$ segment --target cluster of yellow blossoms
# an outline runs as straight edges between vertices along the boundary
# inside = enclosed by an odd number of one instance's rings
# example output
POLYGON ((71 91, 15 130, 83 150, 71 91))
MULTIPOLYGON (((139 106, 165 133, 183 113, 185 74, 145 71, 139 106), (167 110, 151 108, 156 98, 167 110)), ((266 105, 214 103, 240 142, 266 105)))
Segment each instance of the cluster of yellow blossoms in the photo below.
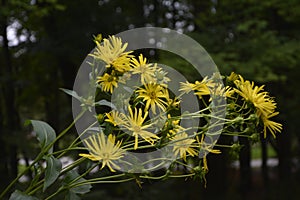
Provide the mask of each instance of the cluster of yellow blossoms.
MULTIPOLYGON (((251 133, 247 133, 249 136, 260 131, 266 136, 268 131, 275 137, 276 132, 281 132, 282 125, 269 119, 279 114, 275 111, 276 104, 273 98, 269 96, 268 92, 264 91, 262 86, 255 86, 254 83, 246 80, 241 76, 234 73, 224 79, 227 83, 225 87, 218 86, 211 78, 206 77, 201 81, 197 81, 193 83, 187 81, 180 83, 179 96, 175 96, 168 88, 169 81, 168 74, 163 68, 156 64, 149 63, 147 59, 141 54, 136 57, 133 55, 134 51, 126 51, 127 43, 123 44, 120 38, 110 35, 108 39, 95 38, 96 47, 95 51, 89 55, 94 58, 94 62, 104 63, 105 69, 103 74, 99 75, 95 81, 99 87, 99 91, 107 96, 111 96, 117 88, 123 87, 130 80, 136 78, 138 84, 134 88, 126 106, 120 110, 116 109, 112 109, 108 112, 100 113, 99 122, 102 127, 106 127, 109 132, 101 132, 85 139, 85 144, 90 154, 79 154, 93 161, 98 161, 102 162, 102 167, 107 166, 112 172, 121 168, 116 163, 124 156, 126 151, 134 151, 147 148, 154 148, 158 149, 167 145, 171 145, 176 164, 182 164, 186 167, 191 167, 190 171, 196 170, 195 166, 185 165, 190 159, 196 159, 202 169, 207 172, 208 169, 206 155, 209 153, 222 153, 219 149, 212 149, 218 146, 217 142, 210 144, 205 141, 207 129, 200 126, 196 130, 194 127, 192 135, 190 132, 191 127, 185 127, 181 126, 181 121, 184 117, 186 113, 181 113, 180 108, 181 96, 192 92, 197 98, 200 104, 207 106, 211 101, 210 95, 219 95, 227 98, 228 112, 225 122, 225 126, 231 126, 237 122, 236 118, 241 116, 246 125, 253 121, 246 121, 251 116, 256 116, 255 129, 251 133), (198 157, 200 151, 205 152, 202 157, 198 157), (151 119, 151 113, 157 116, 151 119)), ((209 106, 203 112, 189 113, 189 115, 199 119, 204 116, 208 116, 209 106)), ((239 121, 237 126, 242 124, 239 121)), ((237 136, 240 135, 234 130, 237 136)))

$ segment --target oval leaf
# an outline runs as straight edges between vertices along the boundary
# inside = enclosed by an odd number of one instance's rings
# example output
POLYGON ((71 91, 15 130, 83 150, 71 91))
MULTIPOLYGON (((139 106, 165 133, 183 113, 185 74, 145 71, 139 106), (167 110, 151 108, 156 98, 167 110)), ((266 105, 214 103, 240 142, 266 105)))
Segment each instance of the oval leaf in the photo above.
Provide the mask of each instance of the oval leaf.
POLYGON ((13 192, 10 197, 9 200, 38 200, 38 198, 31 196, 28 195, 23 193, 18 190, 17 190, 13 192))
MULTIPOLYGON (((87 179, 81 178, 77 180, 78 181, 73 182, 74 179, 80 176, 76 171, 72 170, 67 173, 64 181, 66 185, 72 184, 79 183, 86 180, 87 179)), ((70 191, 76 194, 84 194, 88 192, 89 192, 92 187, 91 184, 87 184, 83 185, 71 188, 70 191)))
POLYGON ((65 200, 80 200, 81 198, 75 193, 71 191, 68 191, 67 196, 66 194, 65 200))
POLYGON ((45 179, 43 191, 45 191, 58 177, 62 168, 62 164, 61 164, 60 160, 59 160, 51 155, 52 156, 46 157, 46 164, 47 164, 45 172, 45 179))
MULTIPOLYGON (((56 134, 54 130, 50 125, 45 122, 37 120, 30 120, 31 123, 39 141, 41 145, 42 150, 43 149, 53 142, 55 140, 56 136, 56 134)), ((48 153, 52 153, 53 151, 53 147, 51 147, 48 152, 48 153)))

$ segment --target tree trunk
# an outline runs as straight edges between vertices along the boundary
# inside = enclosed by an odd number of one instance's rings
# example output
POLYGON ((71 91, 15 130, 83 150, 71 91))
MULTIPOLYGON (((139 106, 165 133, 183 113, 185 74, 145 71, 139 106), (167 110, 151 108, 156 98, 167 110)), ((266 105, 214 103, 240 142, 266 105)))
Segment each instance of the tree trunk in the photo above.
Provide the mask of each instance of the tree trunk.
MULTIPOLYGON (((1 90, 3 98, 2 105, 2 109, 3 125, 1 133, 1 145, 2 150, 1 154, 4 155, 1 159, 1 163, 3 163, 2 171, 0 173, 3 178, 0 180, 4 180, 8 183, 18 174, 17 165, 17 144, 15 143, 17 136, 17 132, 20 128, 19 119, 19 115, 16 106, 15 90, 13 76, 14 78, 14 73, 12 61, 11 56, 10 49, 8 45, 7 30, 8 25, 7 22, 7 17, 3 17, 0 22, 1 30, 1 34, 3 38, 2 54, 1 56, 3 60, 3 66, 1 69, 3 84, 1 90)), ((4 8, 6 5, 6 1, 3 0, 1 3, 4 8)))
POLYGON ((261 171, 263 179, 264 188, 264 193, 267 197, 268 196, 269 180, 268 168, 267 163, 268 156, 267 153, 267 141, 261 133, 260 137, 261 143, 261 147, 262 153, 261 151, 262 160, 261 171))
POLYGON ((291 151, 290 147, 291 145, 290 138, 290 134, 286 134, 282 133, 278 134, 277 140, 278 144, 278 155, 279 163, 278 167, 279 173, 279 182, 282 194, 285 194, 285 199, 291 199, 293 198, 293 194, 291 191, 291 185, 293 185, 291 178, 291 151))
POLYGON ((239 141, 242 146, 243 144, 243 147, 240 152, 239 158, 240 166, 240 189, 242 196, 244 196, 248 193, 252 186, 252 179, 251 160, 251 152, 250 143, 248 139, 244 137, 239 137, 239 141))

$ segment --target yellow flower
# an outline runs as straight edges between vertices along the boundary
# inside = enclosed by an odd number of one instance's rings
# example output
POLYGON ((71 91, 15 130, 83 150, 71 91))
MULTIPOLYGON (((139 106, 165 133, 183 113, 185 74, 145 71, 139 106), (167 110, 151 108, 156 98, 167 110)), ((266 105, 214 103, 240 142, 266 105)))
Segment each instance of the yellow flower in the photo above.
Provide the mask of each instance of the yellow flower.
POLYGON ((110 134, 107 139, 105 139, 105 135, 103 133, 99 133, 101 134, 93 135, 84 140, 85 143, 90 153, 91 154, 78 154, 81 156, 89 159, 93 161, 101 161, 102 165, 101 169, 102 169, 106 166, 111 170, 109 171, 115 172, 114 168, 115 169, 119 170, 120 168, 114 161, 118 160, 122 158, 125 152, 125 150, 121 148, 121 143, 120 141, 116 142, 116 138, 114 135, 110 134))
POLYGON ((266 116, 275 111, 276 105, 275 101, 269 96, 267 92, 263 91, 263 89, 264 85, 260 86, 261 87, 255 86, 254 87, 254 82, 246 81, 240 76, 240 80, 236 80, 235 83, 238 89, 234 89, 236 93, 237 93, 247 101, 251 102, 257 110, 258 117, 262 116, 266 116))
POLYGON ((95 42, 97 46, 95 52, 92 53, 91 56, 97 59, 103 60, 106 64, 107 69, 108 68, 112 66, 114 67, 114 69, 120 72, 124 72, 128 71, 131 67, 130 66, 130 61, 131 57, 134 57, 132 55, 128 55, 133 51, 125 52, 125 51, 127 47, 128 43, 122 44, 122 39, 114 36, 109 36, 109 39, 103 39, 103 43, 101 43, 97 40, 95 40, 95 42))
POLYGON ((106 73, 102 76, 97 77, 97 84, 98 82, 101 88, 103 90, 101 91, 108 92, 112 93, 114 88, 118 86, 117 79, 118 78, 112 75, 108 75, 110 74, 106 73))
POLYGON ((146 111, 143 117, 142 109, 137 110, 135 107, 134 112, 134 114, 130 107, 128 107, 129 112, 129 116, 124 116, 124 122, 123 126, 127 129, 132 132, 132 134, 135 138, 134 150, 138 148, 138 140, 139 136, 143 138, 146 141, 153 145, 156 139, 159 139, 159 137, 153 133, 149 132, 150 131, 144 130, 152 126, 152 124, 143 125, 145 124, 143 124, 146 119, 148 115, 148 111, 147 113, 146 111))
POLYGON ((209 153, 220 154, 221 152, 220 150, 214 149, 213 148, 214 144, 215 146, 216 141, 213 143, 209 144, 204 141, 204 136, 206 135, 202 134, 201 139, 202 140, 199 140, 199 136, 197 134, 196 138, 198 145, 200 149, 204 150, 204 153, 205 155, 209 153))
POLYGON ((156 70, 156 65, 148 64, 147 63, 147 59, 142 56, 144 55, 140 54, 139 56, 139 60, 138 60, 134 58, 131 60, 131 64, 129 64, 133 67, 131 70, 133 74, 140 74, 141 78, 141 83, 144 84, 152 82, 155 82, 155 80, 153 76, 156 70))
POLYGON ((179 91, 183 91, 182 92, 187 94, 195 89, 195 84, 191 83, 188 82, 188 81, 184 82, 186 83, 180 82, 180 87, 179 91))
POLYGON ((166 107, 167 104, 168 106, 169 95, 168 90, 164 88, 160 85, 152 83, 145 85, 145 88, 140 88, 137 90, 138 94, 138 98, 143 98, 143 101, 146 101, 145 111, 147 111, 151 105, 151 109, 154 114, 156 114, 156 106, 162 110, 165 111, 166 107))
POLYGON ((281 132, 282 130, 282 124, 269 120, 269 118, 270 118, 279 114, 279 112, 275 112, 267 116, 263 116, 262 119, 264 126, 264 137, 266 137, 267 128, 273 136, 275 139, 276 137, 275 133, 277 132, 281 132))
POLYGON ((194 90, 196 91, 195 93, 199 98, 200 99, 203 97, 201 96, 210 95, 210 91, 208 86, 212 86, 212 82, 207 80, 207 77, 205 77, 201 82, 197 81, 196 80, 194 90))
POLYGON ((105 119, 105 121, 111 123, 115 126, 124 124, 124 117, 123 119, 122 114, 115 110, 110 111, 112 112, 106 113, 107 119, 105 119))
POLYGON ((213 89, 212 88, 212 93, 217 96, 227 97, 231 97, 234 93, 235 91, 229 86, 222 87, 222 85, 219 85, 219 86, 213 89))
POLYGON ((192 147, 193 143, 197 140, 189 138, 187 133, 182 131, 184 131, 184 128, 181 127, 177 129, 177 133, 169 140, 174 141, 174 143, 172 143, 174 155, 177 156, 179 155, 185 162, 187 154, 191 156, 195 156, 197 155, 197 151, 193 148, 192 147))
POLYGON ((206 76, 201 82, 197 81, 194 83, 189 83, 187 80, 186 83, 180 83, 180 87, 179 91, 181 91, 186 94, 192 91, 195 91, 195 95, 199 95, 197 96, 201 99, 203 95, 210 95, 210 92, 209 87, 211 87, 215 85, 211 82, 213 81, 208 80, 206 76))
POLYGON ((200 152, 202 149, 204 154, 201 156, 203 156, 202 160, 203 158, 203 165, 202 169, 206 171, 207 172, 208 170, 207 157, 206 157, 208 153, 220 154, 221 152, 220 150, 214 149, 213 148, 214 144, 215 146, 215 141, 213 144, 209 144, 204 141, 204 136, 206 135, 202 134, 201 139, 202 140, 199 140, 199 136, 197 134, 196 138, 200 152))
POLYGON ((264 137, 266 137, 266 130, 268 129, 275 138, 275 132, 281 132, 283 126, 279 123, 269 120, 272 117, 278 114, 278 112, 275 112, 276 107, 276 103, 273 98, 269 96, 268 92, 264 91, 263 90, 264 85, 259 87, 258 86, 254 86, 254 83, 249 81, 244 81, 244 79, 240 76, 239 75, 239 79, 234 82, 238 89, 234 89, 236 93, 237 93, 247 101, 251 102, 254 106, 256 109, 256 113, 261 119, 264 125, 264 137))
POLYGON ((97 36, 94 36, 94 42, 97 42, 95 41, 100 42, 102 41, 102 34, 98 34, 97 36))
POLYGON ((239 79, 239 75, 234 72, 231 72, 231 73, 227 78, 228 81, 233 82, 234 82, 234 81, 239 79))

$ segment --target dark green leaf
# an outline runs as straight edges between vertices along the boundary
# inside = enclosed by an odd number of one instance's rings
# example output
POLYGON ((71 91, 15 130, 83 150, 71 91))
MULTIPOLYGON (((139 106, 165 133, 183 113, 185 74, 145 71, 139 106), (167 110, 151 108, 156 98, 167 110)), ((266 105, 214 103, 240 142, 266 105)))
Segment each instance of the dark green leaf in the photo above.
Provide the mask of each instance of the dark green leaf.
POLYGON ((52 156, 47 157, 46 160, 46 165, 47 163, 45 174, 45 179, 43 191, 45 191, 58 177, 62 168, 62 164, 61 164, 60 160, 59 160, 51 155, 52 156))
MULTIPOLYGON (((73 180, 80 176, 76 171, 72 170, 73 171, 69 171, 66 175, 64 182, 67 185, 71 185, 85 181, 87 180, 83 178, 77 179, 79 180, 73 181, 73 180)), ((70 191, 76 194, 84 194, 90 191, 90 190, 92 186, 90 184, 86 184, 84 185, 79 186, 71 188, 70 187, 70 191)))
POLYGON ((10 197, 9 200, 38 200, 38 198, 31 196, 28 195, 23 193, 18 190, 17 190, 13 192, 10 197))
MULTIPOLYGON (((45 122, 37 120, 30 120, 31 123, 39 141, 42 149, 46 147, 54 141, 56 137, 56 134, 54 130, 50 125, 45 122)), ((51 153, 53 152, 53 147, 51 147, 48 152, 51 153)))
POLYGON ((80 200, 81 198, 72 191, 68 191, 67 196, 66 194, 65 200, 80 200))

